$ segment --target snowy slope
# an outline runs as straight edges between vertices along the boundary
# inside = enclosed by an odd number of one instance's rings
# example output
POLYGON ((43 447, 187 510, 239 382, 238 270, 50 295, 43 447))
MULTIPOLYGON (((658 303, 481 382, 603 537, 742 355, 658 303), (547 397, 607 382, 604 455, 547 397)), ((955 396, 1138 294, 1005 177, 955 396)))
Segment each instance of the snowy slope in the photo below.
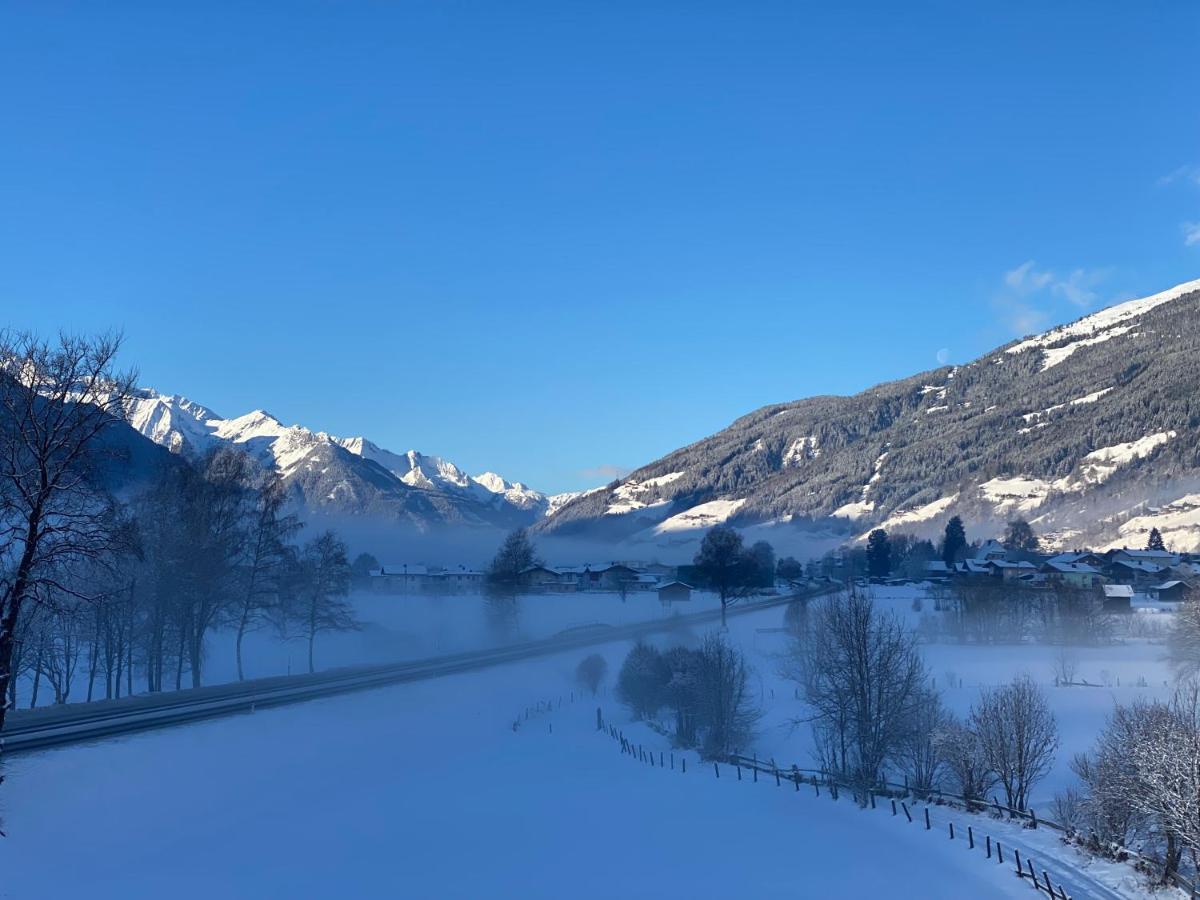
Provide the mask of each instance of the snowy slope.
MULTIPOLYGON (((818 397, 762 408, 739 419, 724 430, 644 466, 605 490, 576 499, 535 527, 546 532, 622 540, 653 535, 680 539, 726 519, 739 527, 776 525, 857 539, 877 526, 921 534, 937 533, 950 515, 962 515, 974 537, 993 537, 1013 515, 1029 518, 1051 547, 1120 541, 1144 528, 1147 507, 1165 510, 1196 495, 1200 482, 1200 279, 1146 297, 1124 302, 996 350, 968 364, 919 374, 847 397, 818 397)), ((1178 550, 1200 550, 1200 532, 1183 526, 1175 528, 1178 550)), ((1176 526, 1176 513, 1161 513, 1176 526)))

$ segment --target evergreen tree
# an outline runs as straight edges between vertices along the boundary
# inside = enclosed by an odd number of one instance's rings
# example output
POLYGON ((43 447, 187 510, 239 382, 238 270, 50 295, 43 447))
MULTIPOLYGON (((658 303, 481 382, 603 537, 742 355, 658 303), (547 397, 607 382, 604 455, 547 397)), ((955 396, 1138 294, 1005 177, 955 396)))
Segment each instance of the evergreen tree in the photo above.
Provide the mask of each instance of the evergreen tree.
POLYGON ((891 570, 891 550, 889 538, 887 532, 882 529, 875 529, 869 535, 866 549, 868 574, 872 578, 886 578, 891 570))
POLYGON ((948 567, 952 567, 964 558, 967 548, 967 543, 964 526, 960 517, 956 515, 950 519, 945 528, 942 550, 942 558, 948 567))
POLYGON ((1149 535, 1146 549, 1153 551, 1166 551, 1165 544, 1160 532, 1157 528, 1152 528, 1149 535))

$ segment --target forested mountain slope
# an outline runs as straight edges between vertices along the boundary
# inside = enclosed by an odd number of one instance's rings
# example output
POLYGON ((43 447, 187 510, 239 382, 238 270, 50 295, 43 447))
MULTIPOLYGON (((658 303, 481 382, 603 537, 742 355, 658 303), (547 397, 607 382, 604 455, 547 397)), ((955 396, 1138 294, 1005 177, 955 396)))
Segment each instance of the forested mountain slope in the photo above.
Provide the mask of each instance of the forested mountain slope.
POLYGON ((976 534, 990 534, 1015 515, 1028 518, 1052 546, 1141 544, 1153 524, 1179 549, 1200 548, 1200 280, 1155 295, 1114 306, 1043 334, 1002 347, 967 365, 943 368, 877 386, 852 397, 823 396, 758 409, 711 437, 676 451, 596 493, 575 500, 536 527, 548 533, 655 538, 728 520, 736 524, 767 523, 825 530, 841 526, 858 536, 877 526, 916 533, 937 531, 952 512, 961 514, 976 534))

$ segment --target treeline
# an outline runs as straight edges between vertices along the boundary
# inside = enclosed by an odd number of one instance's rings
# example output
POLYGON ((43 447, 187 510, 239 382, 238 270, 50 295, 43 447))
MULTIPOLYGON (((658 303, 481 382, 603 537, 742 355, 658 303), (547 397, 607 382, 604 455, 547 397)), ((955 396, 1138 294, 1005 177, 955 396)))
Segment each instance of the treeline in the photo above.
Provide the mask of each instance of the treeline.
POLYGON ((244 677, 244 639, 249 633, 268 627, 287 637, 306 640, 310 670, 319 633, 356 627, 347 598, 352 574, 345 544, 329 531, 299 544, 301 523, 286 511, 287 497, 277 475, 237 449, 221 448, 195 463, 165 465, 151 486, 121 500, 107 490, 105 477, 119 461, 109 439, 135 386, 132 374, 115 371, 116 338, 89 340, 65 337, 51 344, 29 336, 0 335, 0 698, 0 713, 16 705, 18 680, 29 684, 31 707, 49 696, 55 703, 200 685, 204 676, 206 643, 216 629, 228 629, 234 642, 238 678, 244 677))

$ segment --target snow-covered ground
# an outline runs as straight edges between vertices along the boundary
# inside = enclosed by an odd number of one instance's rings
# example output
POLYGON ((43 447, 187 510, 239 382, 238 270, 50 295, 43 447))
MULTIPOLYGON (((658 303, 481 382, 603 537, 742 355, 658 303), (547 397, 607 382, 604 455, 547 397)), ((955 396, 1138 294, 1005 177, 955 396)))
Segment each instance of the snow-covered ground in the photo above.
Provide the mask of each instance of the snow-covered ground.
MULTIPOLYGON (((574 653, 171 730, 12 758, 0 802, 11 838, 0 842, 0 897, 252 897, 271 896, 590 897, 957 896, 1008 896, 1029 887, 946 835, 947 823, 970 824, 1036 858, 1056 878, 1067 877, 1076 897, 1141 896, 1137 880, 1127 867, 1090 863, 1043 828, 1036 833, 944 809, 933 810, 934 834, 890 815, 776 786, 715 779, 691 752, 687 776, 634 763, 594 729, 595 705, 639 743, 670 754, 670 739, 631 718, 605 689, 599 699, 571 703, 574 668, 586 652, 574 653), (525 708, 562 697, 563 706, 512 727, 525 708), (54 864, 63 847, 71 848, 72 867, 54 864)), ((1054 687, 1054 647, 924 643, 925 660, 949 707, 964 714, 983 687, 1026 672, 1044 687, 1059 724, 1062 741, 1054 771, 1033 791, 1034 808, 1047 817, 1054 792, 1074 781, 1066 761, 1089 748, 1115 702, 1168 694, 1170 674, 1161 642, 1131 637, 1113 646, 1074 649, 1078 679, 1105 687, 1054 687)), ((779 674, 787 643, 781 607, 729 620, 729 635, 753 665, 752 686, 764 714, 747 754, 805 767, 815 764, 796 686, 779 674)), ((363 597, 362 610, 388 638, 375 649, 392 653, 395 635, 413 629, 413 652, 429 653, 443 634, 447 650, 493 637, 473 598, 363 597)), ((668 614, 652 597, 524 597, 519 632, 532 638, 589 620, 618 623, 668 614)), ((921 588, 874 588, 877 602, 915 626, 933 607, 921 588)), ((683 628, 653 638, 661 646, 700 641, 705 628, 683 628)), ((610 686, 630 643, 613 642, 597 649, 608 661, 610 686)), ((363 645, 345 644, 345 661, 362 661, 363 645)))
MULTIPOLYGON (((595 702, 570 702, 575 654, 13 759, 2 798, 10 837, 0 843, 0 898, 36 898, 489 897, 895 897, 914 893, 933 898, 1026 896, 1029 887, 963 844, 826 797, 714 776, 692 753, 687 775, 634 763, 595 729, 595 702), (526 706, 562 695, 564 706, 514 729, 512 724, 526 706)), ((604 651, 614 672, 628 645, 613 644, 604 651)), ((610 696, 598 700, 612 719, 628 724, 610 696)))

